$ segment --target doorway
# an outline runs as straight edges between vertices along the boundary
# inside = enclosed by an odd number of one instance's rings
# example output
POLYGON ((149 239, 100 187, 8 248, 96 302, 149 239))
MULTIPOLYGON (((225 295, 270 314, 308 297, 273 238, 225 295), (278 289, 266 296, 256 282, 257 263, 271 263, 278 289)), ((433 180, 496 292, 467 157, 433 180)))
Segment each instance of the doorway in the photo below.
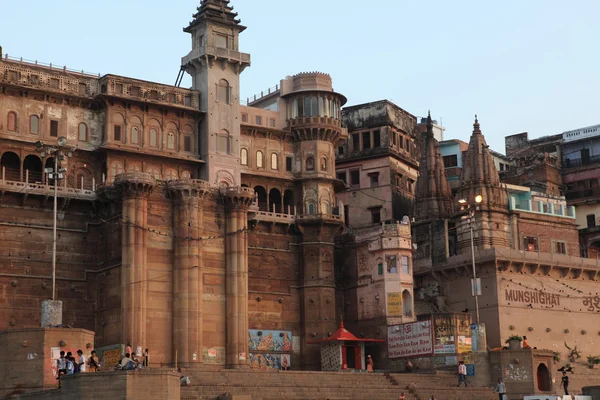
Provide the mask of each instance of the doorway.
POLYGON ((550 374, 548 367, 542 363, 537 367, 537 387, 539 391, 546 392, 551 391, 550 374))

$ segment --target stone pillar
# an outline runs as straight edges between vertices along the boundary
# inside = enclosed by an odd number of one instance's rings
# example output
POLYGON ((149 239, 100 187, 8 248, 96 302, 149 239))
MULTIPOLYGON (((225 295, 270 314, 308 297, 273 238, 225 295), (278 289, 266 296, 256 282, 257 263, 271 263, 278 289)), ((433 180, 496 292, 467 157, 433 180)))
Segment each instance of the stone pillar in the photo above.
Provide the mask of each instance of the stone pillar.
POLYGON ((328 338, 331 334, 337 330, 335 298, 334 249, 334 239, 342 225, 341 220, 327 215, 304 215, 298 222, 298 226, 302 234, 302 241, 300 242, 302 258, 300 289, 300 321, 302 328, 302 357, 304 362, 303 369, 314 370, 320 370, 320 348, 318 344, 308 344, 307 342, 328 338))
POLYGON ((226 288, 226 368, 237 369, 247 367, 248 357, 248 246, 247 217, 248 209, 254 199, 254 192, 252 188, 238 187, 226 189, 224 193, 225 213, 225 259, 226 279, 225 284, 226 288))
POLYGON ((342 225, 341 220, 329 215, 306 215, 297 220, 302 236, 301 246, 302 262, 300 289, 302 336, 302 352, 304 363, 303 369, 314 370, 320 370, 320 345, 310 344, 306 342, 324 339, 337 330, 336 315, 334 263, 334 239, 342 225))
POLYGON ((54 327, 62 325, 62 308, 63 302, 59 300, 42 300, 41 326, 43 328, 54 327))
POLYGON ((173 230, 174 234, 173 245, 174 250, 173 279, 173 357, 180 366, 188 366, 202 362, 202 255, 202 244, 199 239, 202 235, 203 213, 203 201, 210 192, 208 182, 187 179, 184 179, 169 183, 169 193, 173 201, 173 230))
POLYGON ((121 341, 125 344, 131 341, 134 351, 138 346, 143 348, 147 345, 146 312, 147 306, 148 286, 147 256, 146 254, 148 229, 147 222, 148 198, 156 186, 156 180, 150 174, 138 172, 128 172, 117 176, 114 184, 122 198, 122 242, 121 289, 121 341))

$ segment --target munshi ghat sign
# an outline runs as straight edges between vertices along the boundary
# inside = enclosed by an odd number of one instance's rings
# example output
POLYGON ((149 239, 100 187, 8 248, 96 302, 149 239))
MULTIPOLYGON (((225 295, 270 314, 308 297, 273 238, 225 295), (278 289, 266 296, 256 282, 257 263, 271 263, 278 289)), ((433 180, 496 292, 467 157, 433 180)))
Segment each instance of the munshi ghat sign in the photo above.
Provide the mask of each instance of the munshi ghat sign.
POLYGON ((560 306, 560 297, 559 295, 533 290, 523 290, 505 289, 505 298, 507 302, 517 302, 531 304, 537 304, 549 306, 560 306))

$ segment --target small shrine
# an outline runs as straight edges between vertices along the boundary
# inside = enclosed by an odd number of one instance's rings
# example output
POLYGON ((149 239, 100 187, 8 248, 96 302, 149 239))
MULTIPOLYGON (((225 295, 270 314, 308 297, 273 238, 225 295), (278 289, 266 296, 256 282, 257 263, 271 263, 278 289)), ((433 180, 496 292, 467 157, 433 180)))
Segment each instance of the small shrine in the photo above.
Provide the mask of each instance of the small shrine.
POLYGON ((358 338, 350 332, 344 328, 343 320, 341 320, 339 329, 326 339, 318 341, 308 342, 311 344, 321 344, 321 371, 337 371, 351 369, 363 370, 366 369, 365 342, 385 342, 385 340, 378 339, 358 338))

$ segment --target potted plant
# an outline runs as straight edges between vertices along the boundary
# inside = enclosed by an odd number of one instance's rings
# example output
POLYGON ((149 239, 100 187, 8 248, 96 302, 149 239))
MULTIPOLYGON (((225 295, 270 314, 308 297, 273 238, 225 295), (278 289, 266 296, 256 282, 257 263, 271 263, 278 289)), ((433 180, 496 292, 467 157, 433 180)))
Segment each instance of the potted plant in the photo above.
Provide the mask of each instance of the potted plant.
POLYGON ((521 336, 516 335, 512 335, 507 339, 505 343, 509 344, 509 349, 512 350, 521 350, 521 343, 523 339, 521 336))
POLYGON ((588 356, 587 359, 588 363, 590 368, 595 369, 599 368, 600 362, 600 356, 588 356))
POLYGON ((573 362, 574 362, 582 357, 578 350, 576 345, 574 348, 569 347, 567 343, 565 341, 565 347, 570 351, 568 356, 570 361, 573 362))
POLYGON ((561 362, 560 361, 560 353, 555 351, 554 353, 553 351, 553 359, 555 363, 561 362))

